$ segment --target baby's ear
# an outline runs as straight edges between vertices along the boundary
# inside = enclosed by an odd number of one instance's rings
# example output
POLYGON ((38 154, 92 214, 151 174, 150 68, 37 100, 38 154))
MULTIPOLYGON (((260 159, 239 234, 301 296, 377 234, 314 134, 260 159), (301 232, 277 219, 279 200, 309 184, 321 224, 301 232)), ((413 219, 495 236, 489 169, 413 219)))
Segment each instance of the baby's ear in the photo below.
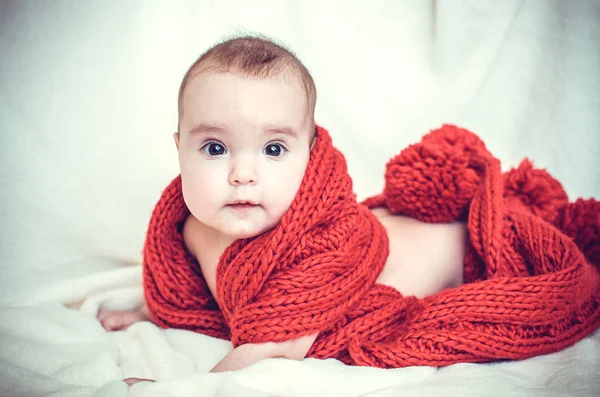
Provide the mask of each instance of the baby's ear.
POLYGON ((180 136, 179 132, 178 131, 173 134, 173 135, 177 149, 179 148, 180 136))
POLYGON ((315 131, 312 137, 310 145, 309 151, 312 151, 313 148, 317 138, 317 131, 315 126, 315 131))

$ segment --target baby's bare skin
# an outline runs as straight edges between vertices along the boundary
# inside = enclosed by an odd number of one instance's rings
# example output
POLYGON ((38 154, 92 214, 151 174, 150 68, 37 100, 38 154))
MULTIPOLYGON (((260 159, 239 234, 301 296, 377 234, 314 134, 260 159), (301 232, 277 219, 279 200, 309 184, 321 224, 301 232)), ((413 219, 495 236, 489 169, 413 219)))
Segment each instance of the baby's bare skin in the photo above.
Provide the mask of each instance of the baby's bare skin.
POLYGON ((386 208, 378 208, 372 210, 386 229, 389 241, 390 253, 382 271, 376 282, 390 286, 407 296, 413 295, 419 298, 436 294, 445 289, 460 286, 463 282, 463 267, 467 235, 466 224, 459 222, 443 224, 434 224, 421 222, 415 219, 390 213, 386 208))

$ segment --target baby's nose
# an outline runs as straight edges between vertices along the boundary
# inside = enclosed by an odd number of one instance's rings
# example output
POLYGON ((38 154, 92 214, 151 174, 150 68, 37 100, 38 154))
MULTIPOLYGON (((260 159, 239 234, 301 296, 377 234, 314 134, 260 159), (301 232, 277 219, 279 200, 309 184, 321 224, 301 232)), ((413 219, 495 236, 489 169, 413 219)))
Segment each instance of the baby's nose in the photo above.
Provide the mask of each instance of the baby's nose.
POLYGON ((229 183, 233 185, 248 184, 253 184, 257 182, 257 177, 256 166, 255 162, 250 159, 243 159, 245 160, 236 161, 233 165, 231 171, 229 175, 229 183))

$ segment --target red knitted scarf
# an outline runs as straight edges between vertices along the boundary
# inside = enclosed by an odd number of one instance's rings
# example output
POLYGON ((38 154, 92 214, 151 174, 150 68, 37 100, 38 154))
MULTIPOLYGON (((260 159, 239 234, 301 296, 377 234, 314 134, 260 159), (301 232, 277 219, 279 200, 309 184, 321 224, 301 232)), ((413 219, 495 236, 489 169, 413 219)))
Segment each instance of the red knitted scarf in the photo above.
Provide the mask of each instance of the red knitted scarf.
POLYGON ((217 270, 217 288, 220 308, 211 294, 196 261, 183 246, 182 226, 189 213, 182 198, 180 177, 175 178, 163 193, 151 217, 144 250, 144 291, 150 311, 159 326, 189 329, 220 338, 230 338, 235 345, 253 342, 280 341, 320 332, 307 357, 336 358, 350 364, 392 368, 413 365, 443 366, 459 362, 478 362, 522 358, 558 351, 587 336, 600 325, 600 251, 600 202, 590 199, 570 203, 560 184, 544 171, 534 169, 526 159, 517 169, 501 174, 499 161, 490 155, 482 141, 469 132, 449 125, 426 135, 420 143, 408 147, 387 164, 385 192, 358 205, 343 155, 333 147, 328 132, 320 128, 300 190, 277 228, 254 238, 235 241, 221 256, 217 270), (465 260, 465 285, 420 300, 403 296, 393 288, 375 283, 388 255, 388 241, 383 228, 367 207, 386 206, 390 211, 430 222, 467 221, 470 239, 465 260))

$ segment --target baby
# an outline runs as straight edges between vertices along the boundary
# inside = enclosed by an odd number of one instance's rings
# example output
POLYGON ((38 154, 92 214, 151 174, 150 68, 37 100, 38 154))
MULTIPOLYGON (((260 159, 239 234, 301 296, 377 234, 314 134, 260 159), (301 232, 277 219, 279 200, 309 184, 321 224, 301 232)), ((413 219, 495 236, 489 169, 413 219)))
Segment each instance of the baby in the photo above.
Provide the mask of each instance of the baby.
MULTIPOLYGON (((183 235, 185 246, 195 259, 217 304, 216 277, 217 264, 224 250, 236 240, 255 237, 275 228, 291 205, 301 185, 316 136, 315 120, 316 90, 312 77, 299 60, 287 50, 269 40, 255 37, 242 37, 223 42, 208 50, 189 69, 182 82, 179 93, 179 125, 174 137, 179 159, 183 197, 190 214, 184 224, 183 235)), ((385 207, 371 210, 387 231, 390 253, 376 282, 395 288, 404 295, 427 296, 462 284, 463 264, 466 239, 466 227, 464 223, 428 224, 409 218, 391 214, 385 207)), ((264 358, 277 357, 304 359, 318 333, 283 342, 249 343, 238 346, 211 371, 216 372, 240 369, 264 358)), ((152 320, 147 306, 143 305, 137 312, 100 311, 98 318, 106 330, 121 330, 138 321, 152 320)))

